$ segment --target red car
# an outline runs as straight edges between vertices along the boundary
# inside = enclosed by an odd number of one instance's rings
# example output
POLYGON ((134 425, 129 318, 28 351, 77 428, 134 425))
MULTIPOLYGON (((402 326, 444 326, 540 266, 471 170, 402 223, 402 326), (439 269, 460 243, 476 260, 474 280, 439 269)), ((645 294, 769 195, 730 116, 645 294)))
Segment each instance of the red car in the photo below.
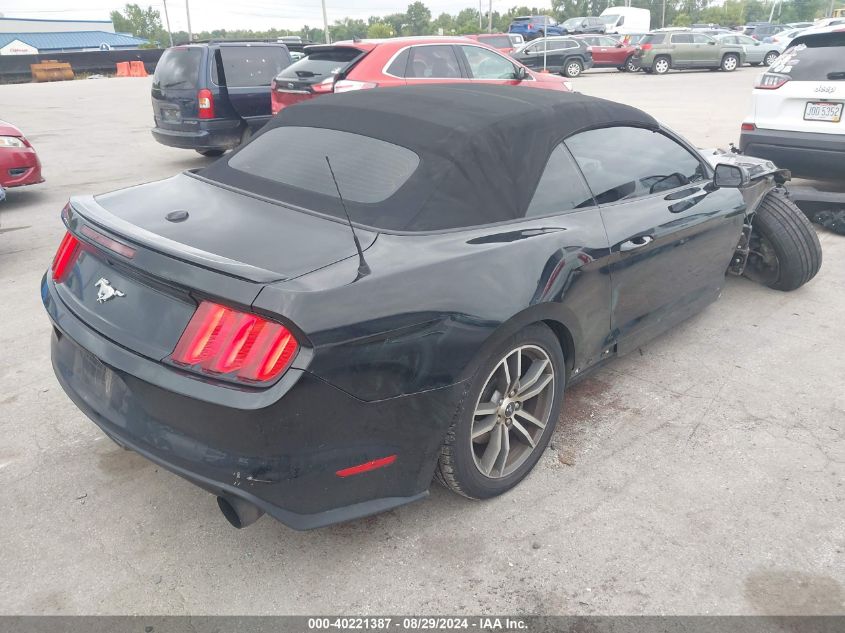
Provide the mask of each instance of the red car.
POLYGON ((0 186, 7 188, 40 183, 44 181, 41 172, 41 165, 35 150, 18 128, 0 119, 0 186))
POLYGON ((271 83, 272 114, 288 106, 321 94, 354 90, 435 82, 440 83, 482 81, 486 83, 515 85, 564 91, 570 91, 570 84, 558 76, 533 73, 524 66, 487 45, 460 37, 414 37, 380 40, 346 41, 328 45, 312 45, 305 48, 306 56, 281 71, 271 83))
POLYGON ((478 41, 494 48, 499 51, 509 55, 514 49, 513 41, 507 33, 495 33, 493 34, 479 34, 465 35, 464 37, 478 41))
POLYGON ((603 35, 581 35, 575 37, 585 42, 589 47, 593 56, 593 68, 615 68, 627 72, 635 72, 640 69, 636 59, 637 46, 624 43, 612 37, 603 35))

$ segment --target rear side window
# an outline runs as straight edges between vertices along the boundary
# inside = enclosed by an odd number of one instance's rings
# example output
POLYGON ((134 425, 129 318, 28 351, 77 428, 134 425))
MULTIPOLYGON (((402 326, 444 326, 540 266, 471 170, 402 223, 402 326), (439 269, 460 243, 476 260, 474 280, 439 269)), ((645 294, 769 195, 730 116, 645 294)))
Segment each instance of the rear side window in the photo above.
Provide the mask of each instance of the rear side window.
POLYGON ((219 48, 218 53, 223 66, 224 82, 220 78, 218 65, 214 63, 212 71, 212 79, 216 84, 231 87, 250 87, 269 86, 273 78, 277 76, 282 69, 288 66, 292 62, 289 54, 285 48, 268 46, 246 46, 240 47, 226 46, 219 48))
POLYGON ((693 42, 697 44, 706 44, 715 41, 711 37, 701 34, 693 34, 693 42))
POLYGON ((693 34, 676 34, 671 37, 672 44, 688 44, 693 42, 693 34))
POLYGON ((770 68, 768 72, 787 75, 793 80, 802 81, 845 81, 845 32, 835 33, 815 35, 804 42, 788 49, 782 54, 770 68))
POLYGON ((665 41, 665 34, 648 34, 643 36, 639 43, 646 44, 663 44, 665 41))
POLYGON ((395 57, 386 70, 386 73, 398 77, 405 77, 406 70, 410 51, 411 50, 407 48, 403 50, 395 57))
POLYGON ((461 78, 461 73, 459 63, 452 46, 448 45, 413 46, 410 53, 410 59, 405 76, 411 78, 461 78))
POLYGON ((698 158, 677 142, 662 133, 642 128, 619 126, 591 130, 574 135, 565 141, 588 183, 599 205, 642 197, 673 189, 702 180, 707 176, 698 158))
POLYGON ((177 88, 195 88, 198 82, 200 65, 202 57, 202 49, 187 47, 168 48, 163 54, 156 66, 153 83, 158 89, 177 88))
POLYGON ((548 215, 567 212, 576 209, 593 206, 593 198, 575 162, 566 147, 561 144, 553 151, 545 168, 526 212, 526 217, 548 215))
POLYGON ((350 63, 359 57, 363 53, 359 49, 350 47, 337 47, 329 49, 310 52, 306 57, 284 68, 278 75, 278 79, 301 80, 313 79, 319 81, 332 77, 346 70, 350 63))
POLYGON ((371 204, 383 201, 395 193, 411 176, 419 164, 419 157, 413 151, 378 139, 332 129, 284 126, 269 130, 241 149, 228 160, 229 167, 246 174, 260 178, 271 183, 299 189, 337 199, 338 195, 325 158, 329 157, 344 200, 358 203, 371 204))

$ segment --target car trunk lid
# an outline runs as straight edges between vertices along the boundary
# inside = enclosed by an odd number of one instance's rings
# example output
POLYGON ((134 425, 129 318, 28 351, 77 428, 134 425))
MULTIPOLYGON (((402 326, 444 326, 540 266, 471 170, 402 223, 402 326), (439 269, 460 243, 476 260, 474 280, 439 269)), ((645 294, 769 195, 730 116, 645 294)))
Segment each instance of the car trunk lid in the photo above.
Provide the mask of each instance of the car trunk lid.
MULTIPOLYGON (((104 195, 71 198, 66 221, 70 232, 80 240, 80 245, 56 289, 64 304, 90 327, 124 347, 157 361, 166 358, 173 350, 202 297, 248 309, 264 285, 294 278, 357 254, 348 225, 249 196, 185 175, 104 195)), ((364 250, 373 244, 377 233, 359 229, 357 233, 364 250)))
POLYGON ((180 46, 166 49, 156 66, 152 84, 151 95, 155 123, 158 128, 177 130, 181 129, 185 120, 195 120, 198 116, 198 103, 197 96, 203 51, 200 47, 190 46, 180 46))

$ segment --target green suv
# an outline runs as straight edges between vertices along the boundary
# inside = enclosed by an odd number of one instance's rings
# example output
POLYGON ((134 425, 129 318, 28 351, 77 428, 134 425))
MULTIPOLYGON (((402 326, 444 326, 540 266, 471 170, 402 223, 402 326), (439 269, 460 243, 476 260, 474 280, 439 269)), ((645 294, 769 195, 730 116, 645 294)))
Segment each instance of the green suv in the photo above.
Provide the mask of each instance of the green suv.
POLYGON ((690 31, 650 32, 639 44, 637 59, 642 69, 647 73, 666 74, 671 68, 680 69, 706 68, 719 69, 729 72, 734 70, 746 61, 743 46, 724 43, 704 34, 690 31))

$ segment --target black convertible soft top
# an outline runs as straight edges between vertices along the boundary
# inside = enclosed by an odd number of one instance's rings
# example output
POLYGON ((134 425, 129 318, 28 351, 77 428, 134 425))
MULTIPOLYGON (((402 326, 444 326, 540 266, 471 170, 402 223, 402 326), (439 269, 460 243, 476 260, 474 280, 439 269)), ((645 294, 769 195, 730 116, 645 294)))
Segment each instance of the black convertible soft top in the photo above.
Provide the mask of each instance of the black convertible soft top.
POLYGON ((415 86, 357 91, 319 97, 283 110, 248 144, 200 172, 200 176, 281 202, 342 218, 343 212, 323 156, 329 156, 353 221, 377 228, 396 231, 423 231, 475 226, 523 217, 552 151, 564 138, 586 129, 624 124, 657 129, 657 121, 634 107, 579 94, 523 87, 474 84, 415 86), (350 133, 337 136, 347 140, 338 143, 315 127, 350 133), (391 144, 370 143, 364 136, 391 144))

